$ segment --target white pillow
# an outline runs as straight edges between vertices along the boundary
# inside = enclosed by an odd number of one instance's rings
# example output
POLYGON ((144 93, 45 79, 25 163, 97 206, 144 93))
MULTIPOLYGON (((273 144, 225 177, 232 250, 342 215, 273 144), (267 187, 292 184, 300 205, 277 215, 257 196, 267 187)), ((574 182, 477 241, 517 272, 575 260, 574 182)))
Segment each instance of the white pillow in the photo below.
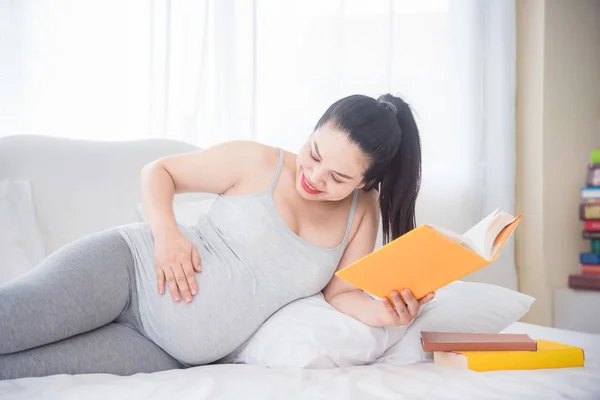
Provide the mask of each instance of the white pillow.
POLYGON ((525 294, 496 285, 481 283, 456 281, 436 291, 436 298, 421 308, 420 315, 415 319, 401 339, 387 350, 377 361, 377 363, 388 363, 401 365, 431 360, 432 354, 423 351, 420 340, 422 331, 470 332, 491 333, 498 333, 517 321, 528 312, 535 299, 525 294))
POLYGON ((37 225, 32 199, 30 181, 10 181, 0 181, 0 285, 20 276, 35 266, 44 258, 45 254, 42 238, 37 225))
POLYGON ((329 368, 368 364, 377 360, 389 345, 390 341, 396 342, 401 334, 401 330, 397 329, 390 336, 388 329, 370 327, 351 317, 338 311, 326 302, 324 296, 320 293, 313 296, 297 300, 283 307, 270 317, 245 344, 224 359, 219 363, 242 363, 275 368, 283 367, 306 368, 329 368))

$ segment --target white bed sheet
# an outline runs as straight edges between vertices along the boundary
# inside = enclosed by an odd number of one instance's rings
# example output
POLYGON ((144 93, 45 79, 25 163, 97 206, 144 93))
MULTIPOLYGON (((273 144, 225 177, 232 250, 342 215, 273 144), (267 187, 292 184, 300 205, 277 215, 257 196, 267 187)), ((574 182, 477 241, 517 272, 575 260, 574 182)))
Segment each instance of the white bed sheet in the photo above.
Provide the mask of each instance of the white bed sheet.
POLYGON ((70 376, 66 375, 5 381, 0 381, 0 399, 22 400, 39 399, 111 399, 128 399, 163 400, 167 398, 187 399, 280 399, 287 397, 297 399, 443 399, 513 399, 600 399, 600 335, 567 331, 516 322, 504 332, 522 332, 530 334, 533 338, 555 340, 584 347, 587 365, 583 368, 554 369, 525 371, 500 371, 481 373, 456 370, 427 363, 399 366, 386 364, 340 369, 317 370, 273 369, 244 365, 214 365, 124 377, 102 374, 70 376))

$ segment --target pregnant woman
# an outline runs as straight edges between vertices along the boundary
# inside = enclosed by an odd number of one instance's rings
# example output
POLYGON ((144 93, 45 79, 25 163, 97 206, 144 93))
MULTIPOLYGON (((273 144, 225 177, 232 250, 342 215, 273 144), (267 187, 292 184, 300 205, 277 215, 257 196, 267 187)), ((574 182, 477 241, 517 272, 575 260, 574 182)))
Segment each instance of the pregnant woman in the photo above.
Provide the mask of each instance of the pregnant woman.
POLYGON ((149 223, 125 225, 86 236, 52 253, 30 272, 0 287, 0 380, 58 374, 107 373, 125 375, 202 365, 224 358, 245 342, 274 312, 292 301, 321 292, 334 308, 373 327, 408 325, 418 314, 420 305, 432 299, 432 293, 419 301, 399 288, 391 294, 393 302, 373 298, 336 277, 333 273, 373 251, 381 217, 385 242, 415 228, 415 204, 420 182, 421 157, 418 130, 409 106, 399 98, 387 94, 378 99, 354 94, 330 105, 297 155, 253 142, 235 141, 196 152, 162 158, 144 167, 142 174, 143 203, 149 223), (211 209, 191 227, 176 224, 172 206, 174 194, 193 191, 219 194, 211 209))

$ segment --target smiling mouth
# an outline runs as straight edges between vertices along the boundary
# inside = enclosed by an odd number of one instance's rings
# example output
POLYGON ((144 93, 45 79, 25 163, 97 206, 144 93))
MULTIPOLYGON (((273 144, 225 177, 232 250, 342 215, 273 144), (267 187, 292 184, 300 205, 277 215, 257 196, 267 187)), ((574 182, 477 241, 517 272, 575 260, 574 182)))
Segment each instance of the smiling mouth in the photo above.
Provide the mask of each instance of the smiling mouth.
POLYGON ((308 180, 304 174, 305 173, 302 173, 301 180, 301 184, 303 188, 307 193, 315 195, 321 193, 323 192, 319 190, 314 187, 308 180))

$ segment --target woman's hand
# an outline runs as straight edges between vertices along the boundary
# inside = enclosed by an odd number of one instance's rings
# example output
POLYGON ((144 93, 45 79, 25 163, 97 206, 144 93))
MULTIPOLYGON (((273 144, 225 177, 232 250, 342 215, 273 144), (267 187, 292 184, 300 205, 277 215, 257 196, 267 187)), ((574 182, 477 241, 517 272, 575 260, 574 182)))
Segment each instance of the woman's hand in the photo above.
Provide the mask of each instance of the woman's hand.
POLYGON ((155 266, 159 292, 161 295, 165 293, 165 281, 168 286, 172 299, 177 302, 180 300, 180 291, 185 301, 189 303, 198 290, 195 273, 201 271, 200 257, 196 247, 184 236, 178 230, 156 241, 155 252, 155 266))
POLYGON ((393 302, 385 298, 382 299, 377 318, 379 319, 381 326, 398 326, 407 325, 411 323, 413 319, 417 317, 420 307, 434 298, 434 293, 429 293, 418 301, 411 292, 406 288, 402 293, 402 297, 398 291, 393 291, 390 296, 393 302))

